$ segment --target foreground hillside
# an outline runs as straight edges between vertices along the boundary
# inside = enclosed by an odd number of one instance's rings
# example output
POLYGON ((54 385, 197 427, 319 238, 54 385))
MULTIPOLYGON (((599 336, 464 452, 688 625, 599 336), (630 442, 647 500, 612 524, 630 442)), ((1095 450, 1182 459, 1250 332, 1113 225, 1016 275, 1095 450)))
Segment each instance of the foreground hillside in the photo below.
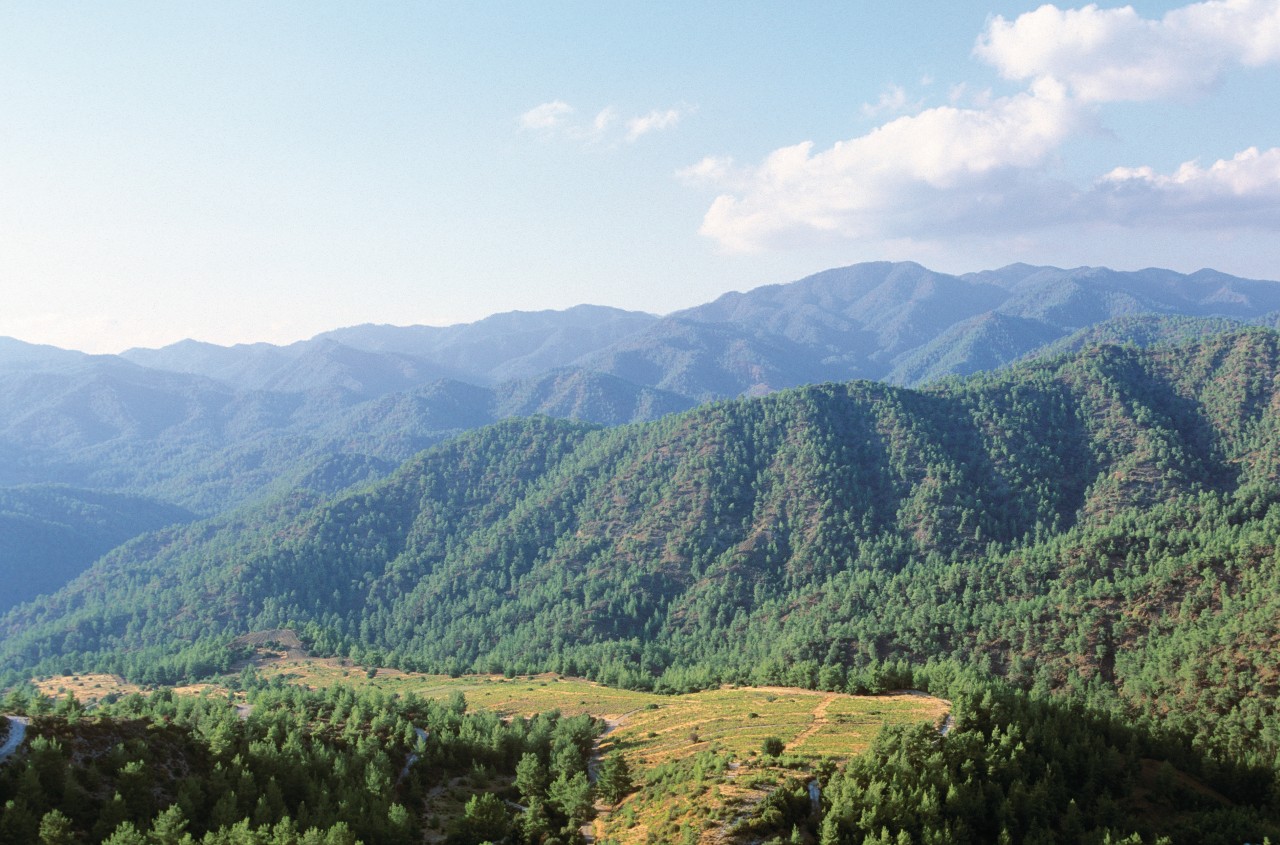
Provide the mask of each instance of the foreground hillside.
POLYGON ((441 678, 304 658, 278 660, 211 684, 141 695, 108 676, 62 677, 39 684, 45 694, 66 685, 82 699, 11 693, 5 703, 32 716, 17 758, 0 765, 0 840, 102 842, 112 845, 196 841, 209 845, 344 845, 404 842, 546 844, 583 842, 586 833, 603 843, 818 843, 1099 842, 1232 845, 1280 834, 1280 805, 1269 799, 1266 773, 1217 764, 1189 745, 1076 707, 1031 700, 998 687, 938 671, 926 679, 954 695, 954 704, 917 693, 864 697, 789 688, 717 689, 678 697, 619 690, 559 676, 441 678))
MULTIPOLYGON (((858 696, 781 687, 716 689, 674 697, 610 688, 579 679, 550 675, 508 678, 497 676, 431 676, 386 669, 366 670, 347 661, 300 656, 262 661, 248 691, 232 691, 223 685, 204 684, 173 690, 181 706, 198 707, 200 697, 234 702, 247 722, 267 719, 270 705, 257 706, 254 684, 279 688, 280 683, 335 693, 345 686, 372 711, 388 701, 466 702, 468 713, 494 712, 507 721, 556 712, 563 718, 592 716, 598 731, 589 771, 596 786, 598 816, 591 825, 600 839, 617 842, 665 841, 682 829, 701 830, 703 840, 718 841, 730 834, 735 820, 749 818, 775 789, 792 777, 810 778, 867 751, 884 727, 921 725, 933 731, 949 711, 949 703, 921 694, 858 696), (602 781, 602 763, 612 758, 623 758, 633 789, 610 793, 602 781), (717 784, 716 794, 692 793, 700 778, 717 784), (762 752, 770 739, 780 744, 773 754, 762 752)), ((481 784, 464 778, 440 781, 423 795, 411 796, 412 783, 396 784, 401 805, 420 808, 427 841, 438 841, 464 814, 464 804, 476 791, 491 791, 515 802, 523 801, 516 786, 498 772, 481 784)), ((78 698, 77 710, 145 692, 105 674, 42 679, 38 691, 60 703, 43 707, 68 711, 67 692, 78 698)), ((242 686, 243 677, 220 679, 225 685, 242 686)), ((210 823, 193 812, 189 816, 201 829, 210 823)), ((5 798, 0 777, 0 806, 5 798)), ((45 805, 34 816, 53 808, 45 805)))
POLYGON ((161 682, 228 665, 221 639, 259 628, 298 624, 316 649, 409 668, 525 672, 551 669, 625 685, 687 690, 723 680, 856 689, 875 680, 887 663, 952 659, 1030 686, 1128 702, 1221 748, 1271 761, 1278 749, 1280 581, 1273 542, 1280 519, 1277 436, 1280 335, 1256 329, 1155 352, 1109 346, 919 392, 864 382, 799 389, 756 400, 721 403, 644 425, 605 430, 539 418, 477 430, 425 453, 384 482, 328 502, 305 496, 143 538, 113 553, 66 589, 5 616, 1 651, 6 669, 108 667, 161 682))

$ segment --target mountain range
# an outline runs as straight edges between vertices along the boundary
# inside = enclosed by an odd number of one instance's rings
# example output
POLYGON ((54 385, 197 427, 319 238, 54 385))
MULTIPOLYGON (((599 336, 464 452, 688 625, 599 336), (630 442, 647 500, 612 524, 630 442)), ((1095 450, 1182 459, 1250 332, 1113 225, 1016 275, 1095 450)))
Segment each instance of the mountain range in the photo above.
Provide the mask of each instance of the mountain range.
MULTIPOLYGON (((763 395, 801 385, 866 378, 905 387, 1004 366, 1037 353, 1061 353, 1100 341, 1150 344, 1229 331, 1247 323, 1274 325, 1280 309, 1280 285, 1203 270, 1188 276, 1164 270, 1120 272, 1099 268, 1060 269, 1019 265, 959 276, 937 273, 913 263, 871 263, 827 271, 793 283, 757 288, 663 317, 589 305, 553 312, 502 314, 450 328, 357 325, 286 346, 254 344, 225 347, 191 341, 111 355, 90 355, 0 338, 0 516, 93 539, 63 546, 79 550, 48 572, 76 572, 118 542, 159 525, 219 514, 300 490, 322 496, 384 477, 421 450, 502 419, 541 415, 606 425, 653 420, 715 400, 763 395), (128 509, 66 507, 69 501, 106 494, 133 497, 128 509), (127 511, 152 515, 140 522, 127 511)), ((0 548, 0 574, 43 567, 51 540, 0 548)), ((30 590, 5 591, 0 610, 30 596, 30 590)))
POLYGON ((64 588, 0 618, 0 668, 51 673, 107 669, 145 680, 170 683, 208 670, 225 642, 248 631, 296 626, 316 650, 374 664, 438 671, 579 672, 613 684, 692 688, 724 682, 817 685, 857 667, 949 659, 1026 685, 1112 697, 1222 750, 1270 761, 1280 749, 1280 645, 1274 625, 1280 606, 1275 534, 1280 521, 1280 333, 1258 327, 1149 351, 1109 344, 917 390, 866 381, 817 385, 713 404, 645 423, 611 427, 542 418, 510 420, 468 432, 421 453, 383 480, 329 497, 300 491, 185 526, 167 528, 124 543, 64 588))

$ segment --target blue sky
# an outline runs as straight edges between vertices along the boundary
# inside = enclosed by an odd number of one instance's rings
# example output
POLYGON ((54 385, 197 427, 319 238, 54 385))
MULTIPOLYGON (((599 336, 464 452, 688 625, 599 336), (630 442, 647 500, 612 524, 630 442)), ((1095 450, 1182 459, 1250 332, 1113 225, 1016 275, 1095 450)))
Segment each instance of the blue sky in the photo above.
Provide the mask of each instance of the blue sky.
POLYGON ((221 343, 298 340, 328 328, 365 322, 447 324, 512 309, 533 310, 590 302, 665 313, 718 295, 863 260, 915 260, 943 271, 964 272, 1020 261, 1071 266, 1215 268, 1248 276, 1280 279, 1280 0, 1142 4, 1129 7, 957 2, 847 3, 9 3, 0 15, 0 334, 94 352, 160 345, 189 337, 221 343))

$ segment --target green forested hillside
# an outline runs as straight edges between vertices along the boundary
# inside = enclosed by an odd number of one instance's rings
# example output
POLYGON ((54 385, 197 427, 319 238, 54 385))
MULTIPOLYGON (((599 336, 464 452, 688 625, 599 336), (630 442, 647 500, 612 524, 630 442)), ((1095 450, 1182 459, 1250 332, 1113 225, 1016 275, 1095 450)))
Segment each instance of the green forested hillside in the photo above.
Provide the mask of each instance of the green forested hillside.
MULTIPOLYGON (((781 388, 862 377, 908 386, 993 368, 1048 350, 1075 351, 1095 342, 1131 342, 1140 346, 1223 333, 1247 324, 1273 325, 1280 308, 1280 285, 1203 271, 1188 275, 1153 268, 1129 273, 1086 267, 1067 269, 1021 265, 961 276, 938 273, 913 263, 874 262, 826 271, 793 283, 734 293, 665 317, 583 305, 560 312, 508 313, 452 328, 357 326, 285 346, 258 343, 224 347, 187 340, 162 349, 93 356, 0 338, 0 486, 61 484, 152 499, 210 518, 299 488, 326 496, 382 477, 422 449, 500 419, 538 414, 610 425, 651 420, 713 400, 767 394, 781 388)), ((60 555, 58 586, 90 565, 106 547, 83 547, 72 555, 53 550, 52 535, 27 532, 17 551, 0 557, 0 582, 60 555)), ((124 517, 109 533, 119 541, 132 523, 124 517)), ((35 516, 45 523, 57 521, 57 510, 35 516)))
POLYGON ((608 429, 544 419, 511 421, 464 435, 415 458, 385 482, 327 502, 306 495, 142 539, 117 551, 60 593, 4 617, 3 660, 9 669, 109 667, 143 679, 166 680, 219 665, 218 638, 288 624, 301 626, 317 649, 406 667, 583 673, 615 683, 675 689, 734 679, 856 689, 899 667, 949 658, 1032 689, 1073 691, 1086 700, 1156 717, 1222 753, 1272 765, 1280 748, 1278 717, 1280 574, 1276 561, 1280 335, 1253 329, 1187 346, 1144 351, 1112 345, 917 392, 868 382, 802 388, 754 400, 719 403, 648 424, 608 429))

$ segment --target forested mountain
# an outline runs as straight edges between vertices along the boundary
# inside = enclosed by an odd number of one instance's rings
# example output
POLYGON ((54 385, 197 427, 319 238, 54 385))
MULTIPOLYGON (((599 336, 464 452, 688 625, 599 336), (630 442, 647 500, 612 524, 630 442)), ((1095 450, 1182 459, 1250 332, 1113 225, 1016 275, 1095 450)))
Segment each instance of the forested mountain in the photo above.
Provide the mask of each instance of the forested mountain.
POLYGON ((347 379, 363 380, 365 371, 401 374, 406 380, 422 383, 446 376, 490 386, 555 370, 659 320, 653 315, 584 304, 561 311, 500 313, 473 323, 445 327, 364 325, 332 330, 309 340, 280 347, 262 343, 225 347, 187 340, 159 349, 130 349, 121 354, 126 359, 151 368, 214 378, 244 389, 277 389, 286 384, 297 390, 325 389, 347 379))
POLYGON ((658 322, 657 316, 592 305, 581 305, 561 311, 515 312, 494 315, 476 322, 440 328, 427 327, 359 326, 331 331, 320 336, 355 348, 373 352, 393 352, 436 361, 479 383, 493 384, 532 377, 570 365, 580 358, 658 322))
POLYGON ((422 446, 504 417, 541 413, 608 424, 647 420, 706 401, 825 381, 870 378, 905 384, 997 367, 1046 347, 1066 350, 1089 340, 1129 340, 1140 343, 1227 330, 1241 320, 1273 322, 1280 307, 1280 283, 1246 281, 1208 271, 1186 276, 1157 269, 1128 274, 1093 268, 1061 270, 1020 265, 961 277, 935 273, 914 264, 874 263, 827 271, 792 284, 766 286, 662 318, 588 305, 560 312, 512 313, 450 328, 365 326, 339 330, 283 348, 260 343, 226 348, 188 340, 160 350, 131 350, 122 356, 93 356, 5 340, 0 345, 0 485, 52 482, 156 497, 210 514, 262 495, 275 479, 296 477, 336 454, 395 463, 413 453, 370 442, 359 429, 343 430, 345 416, 367 421, 390 395, 395 406, 421 409, 380 425, 387 439, 422 446))
POLYGON ((55 483, 146 495, 211 515, 280 488, 299 485, 317 464, 334 460, 374 462, 388 470, 430 444, 505 417, 544 414, 616 424, 655 417, 692 406, 691 400, 669 392, 639 387, 612 376, 576 370, 552 372, 537 378, 490 388, 442 379, 411 390, 381 392, 370 400, 363 391, 235 391, 209 378, 153 371, 112 358, 87 358, 58 368, 0 375, 0 485, 55 483))
MULTIPOLYGON (((1207 269, 1188 276, 1159 268, 1127 273, 1088 267, 1066 270, 1017 264, 997 270, 956 276, 937 273, 913 263, 876 262, 829 270, 791 284, 765 286, 748 292, 727 294, 711 303, 671 315, 669 321, 725 324, 781 342, 795 343, 804 352, 790 367, 807 371, 801 382, 773 382, 772 389, 828 379, 868 378, 913 386, 946 374, 966 374, 1006 364, 1068 334, 1111 319, 1142 314, 1258 320, 1280 310, 1280 284, 1236 278, 1207 269)), ((663 323, 646 330, 648 336, 661 335, 663 323)))
POLYGON ((147 536, 118 549, 61 592, 13 611, 0 624, 5 668, 111 668, 151 680, 175 679, 200 667, 222 637, 289 624, 302 626, 316 648, 406 667, 586 673, 612 682, 676 688, 727 679, 841 686, 887 662, 949 658, 1033 688, 1066 691, 1159 716, 1164 725, 1197 734, 1204 746, 1271 765, 1279 751, 1280 573, 1274 544, 1280 525, 1280 334, 1253 328, 1186 345, 1141 349, 1108 345, 917 391, 871 382, 821 385, 703 407, 650 423, 609 429, 543 418, 508 421, 459 436, 411 460, 386 481, 328 500, 298 493, 261 507, 147 536))
MULTIPOLYGON (((960 277, 936 273, 914 264, 871 263, 828 271, 791 284, 766 286, 664 317, 587 305, 555 312, 500 314, 475 323, 444 328, 357 326, 284 347, 261 344, 223 347, 188 340, 163 349, 94 356, 0 339, 0 488, 50 483, 143 497, 208 516, 296 489, 323 494, 382 477, 421 449, 499 419, 539 414, 608 425, 650 420, 715 399, 761 395, 786 387, 861 377, 908 385, 998 367, 1047 349, 1065 351, 1099 339, 1132 342, 1140 346, 1227 331, 1246 322, 1273 324, 1280 307, 1280 284, 1239 279, 1205 270, 1189 276, 1158 270, 1124 273, 1092 268, 1061 270, 1020 265, 960 277)), ((50 553, 37 546, 0 554, 0 573, 34 567, 50 553)), ((104 536, 118 536, 132 524, 126 519, 104 536)), ((87 557, 58 571, 74 571, 92 562, 87 557)), ((35 516, 50 524, 60 518, 53 512, 35 516)))

